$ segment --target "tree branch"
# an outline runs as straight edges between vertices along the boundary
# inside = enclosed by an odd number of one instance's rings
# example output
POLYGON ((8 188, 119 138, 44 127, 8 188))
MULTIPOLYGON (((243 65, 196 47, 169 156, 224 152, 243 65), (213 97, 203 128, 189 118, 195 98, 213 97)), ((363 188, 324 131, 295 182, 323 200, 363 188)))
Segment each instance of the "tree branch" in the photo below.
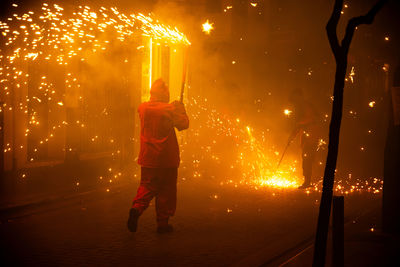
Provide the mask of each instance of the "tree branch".
POLYGON ((357 17, 350 19, 347 25, 345 35, 342 41, 341 46, 345 53, 346 54, 348 53, 349 47, 352 40, 354 34, 355 28, 362 24, 371 24, 373 21, 376 15, 388 0, 379 0, 371 9, 366 15, 357 17))
POLYGON ((343 0, 335 0, 334 9, 326 27, 327 33, 331 48, 336 60, 336 67, 335 80, 333 94, 334 98, 332 106, 332 114, 329 129, 329 137, 328 152, 324 174, 322 191, 314 249, 313 267, 325 266, 327 241, 329 228, 329 222, 332 202, 333 190, 337 160, 340 136, 340 131, 343 109, 343 91, 345 84, 348 50, 356 27, 361 24, 371 24, 376 14, 388 0, 379 0, 371 10, 364 16, 353 18, 348 22, 345 35, 340 45, 339 45, 336 31, 342 8, 343 0))
POLYGON ((326 30, 330 46, 335 57, 336 60, 341 50, 338 39, 337 34, 337 27, 340 17, 343 5, 343 0, 336 0, 334 6, 331 16, 326 26, 326 30))

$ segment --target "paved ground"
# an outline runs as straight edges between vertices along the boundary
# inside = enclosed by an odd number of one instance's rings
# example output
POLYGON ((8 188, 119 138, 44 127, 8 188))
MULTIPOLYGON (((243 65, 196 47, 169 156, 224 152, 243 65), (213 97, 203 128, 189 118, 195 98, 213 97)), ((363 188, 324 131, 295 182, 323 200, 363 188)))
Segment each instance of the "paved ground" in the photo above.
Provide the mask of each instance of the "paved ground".
MULTIPOLYGON (((344 226, 344 266, 353 267, 371 267, 380 266, 395 267, 400 266, 400 260, 398 256, 400 249, 400 236, 382 232, 381 215, 382 217, 380 206, 376 206, 371 209, 362 213, 357 217, 347 221, 344 226)), ((298 249, 286 254, 268 266, 292 267, 303 266, 312 266, 314 246, 311 241, 298 249)), ((326 262, 327 267, 332 266, 332 236, 329 234, 326 262)))
MULTIPOLYGON (((154 206, 150 207, 141 218, 138 231, 135 235, 127 231, 126 222, 131 200, 137 186, 137 181, 107 192, 103 190, 91 192, 72 199, 35 208, 31 208, 8 215, 9 219, 0 225, 2 261, 10 266, 136 266, 224 266, 228 265, 251 266, 258 266, 266 262, 271 262, 289 249, 296 246, 314 234, 318 206, 319 194, 309 194, 296 190, 256 190, 243 187, 221 186, 217 183, 208 182, 203 178, 196 181, 187 181, 179 183, 178 207, 177 214, 172 220, 176 232, 168 235, 158 235, 155 231, 155 221, 154 206)), ((346 198, 346 218, 352 218, 370 206, 379 204, 379 196, 368 194, 350 196, 346 198)))

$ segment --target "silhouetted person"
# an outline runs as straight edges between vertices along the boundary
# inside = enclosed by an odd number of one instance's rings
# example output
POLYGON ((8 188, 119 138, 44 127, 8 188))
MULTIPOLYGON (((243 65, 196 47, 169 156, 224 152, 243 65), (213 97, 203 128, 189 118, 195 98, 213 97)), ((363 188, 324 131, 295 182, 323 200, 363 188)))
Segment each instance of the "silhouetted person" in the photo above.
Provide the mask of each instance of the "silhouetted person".
POLYGON ((311 186, 312 173, 312 169, 318 147, 320 130, 319 129, 318 113, 312 104, 306 100, 305 100, 301 89, 297 89, 293 91, 289 97, 289 101, 293 104, 294 110, 293 112, 295 121, 295 126, 288 140, 293 140, 299 133, 301 136, 302 164, 303 173, 304 179, 304 183, 298 189, 303 189, 307 188, 311 186))
POLYGON ((150 101, 142 103, 138 109, 141 124, 140 139, 140 150, 138 162, 141 167, 141 181, 135 198, 134 198, 127 225, 131 232, 136 232, 139 217, 148 206, 153 197, 156 197, 157 232, 160 233, 173 232, 173 227, 168 224, 169 217, 174 215, 176 207, 177 183, 177 172, 180 162, 179 149, 175 131, 175 127, 180 131, 188 128, 189 124, 189 120, 183 103, 178 101, 169 103, 169 91, 168 87, 162 79, 158 79, 152 85, 150 92, 150 101))

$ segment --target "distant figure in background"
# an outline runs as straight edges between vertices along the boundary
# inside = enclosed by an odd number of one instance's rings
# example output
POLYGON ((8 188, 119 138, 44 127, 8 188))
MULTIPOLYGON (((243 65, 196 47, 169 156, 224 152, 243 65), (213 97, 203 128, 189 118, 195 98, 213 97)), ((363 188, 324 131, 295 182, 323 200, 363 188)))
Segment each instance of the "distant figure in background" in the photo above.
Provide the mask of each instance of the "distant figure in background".
POLYGON ((318 113, 315 108, 311 103, 304 99, 303 93, 301 89, 297 89, 292 91, 289 97, 289 100, 292 104, 294 108, 293 112, 295 121, 295 126, 288 140, 292 140, 299 134, 301 134, 302 165, 304 179, 304 183, 298 189, 303 189, 311 187, 312 169, 318 147, 320 135, 320 127, 318 119, 319 118, 318 113))
POLYGON ((176 208, 177 186, 177 172, 180 161, 179 148, 176 136, 175 127, 180 131, 189 128, 189 121, 183 102, 177 101, 168 104, 170 96, 168 87, 162 79, 158 79, 152 85, 150 92, 150 101, 142 103, 138 109, 141 124, 140 139, 140 151, 138 160, 138 164, 141 165, 141 181, 129 213, 129 218, 127 223, 128 229, 132 232, 136 232, 139 217, 148 206, 153 197, 156 197, 157 232, 162 233, 173 232, 173 227, 168 223, 169 217, 174 215, 176 208))

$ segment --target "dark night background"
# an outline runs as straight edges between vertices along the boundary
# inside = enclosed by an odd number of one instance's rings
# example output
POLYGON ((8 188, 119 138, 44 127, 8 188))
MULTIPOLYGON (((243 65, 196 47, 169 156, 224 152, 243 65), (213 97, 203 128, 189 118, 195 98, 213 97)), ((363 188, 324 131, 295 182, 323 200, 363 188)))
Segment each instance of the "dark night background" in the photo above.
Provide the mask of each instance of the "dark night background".
MULTIPOLYGON (((32 261, 44 266, 57 264, 66 265, 80 264, 97 266, 126 263, 136 264, 139 258, 141 266, 204 266, 217 266, 252 262, 250 255, 268 255, 269 260, 264 266, 278 264, 273 259, 284 258, 294 251, 287 248, 295 243, 300 247, 294 240, 311 240, 319 202, 319 191, 303 193, 282 189, 251 190, 236 182, 226 183, 231 174, 218 165, 209 165, 211 153, 206 153, 200 164, 191 149, 206 149, 214 141, 215 131, 203 137, 204 144, 194 143, 182 152, 187 160, 182 168, 178 201, 183 201, 176 217, 176 235, 169 239, 154 237, 149 229, 154 226, 154 215, 148 211, 143 220, 144 232, 128 237, 124 231, 128 205, 136 189, 138 176, 135 156, 130 155, 129 164, 112 163, 88 164, 90 169, 74 169, 73 178, 59 173, 59 168, 51 166, 48 178, 39 171, 40 181, 60 175, 79 194, 78 198, 66 198, 67 204, 52 204, 48 207, 24 211, 29 215, 19 215, 19 210, 1 215, 0 233, 9 254, 25 263, 32 261), (93 192, 89 185, 85 188, 85 176, 107 177, 109 165, 118 174, 120 166, 129 186, 117 184, 111 195, 93 192), (190 168, 203 167, 199 174, 190 168)), ((208 100, 210 115, 216 110, 225 118, 232 121, 237 118, 253 128, 268 134, 274 151, 283 151, 294 122, 292 117, 286 117, 282 111, 293 108, 287 98, 294 89, 302 89, 306 99, 313 103, 319 112, 326 143, 330 119, 335 69, 335 63, 326 35, 325 26, 332 12, 333 0, 169 0, 93 0, 89 1, 61 0, 45 2, 58 4, 70 11, 80 5, 87 5, 93 8, 115 6, 124 13, 151 13, 163 23, 175 26, 190 39, 188 78, 188 95, 208 100), (214 29, 209 36, 203 33, 200 26, 207 20, 213 23, 214 29)), ((370 181, 374 178, 383 179, 384 155, 389 112, 388 89, 393 85, 393 69, 400 64, 400 1, 391 0, 380 11, 371 25, 361 25, 356 31, 350 47, 344 94, 344 105, 336 179, 350 183, 370 181), (353 67, 354 76, 348 76, 353 67)), ((379 229, 381 194, 357 192, 346 198, 345 211, 346 224, 355 234, 349 238, 349 251, 361 250, 353 255, 373 256, 383 250, 383 242, 379 236, 366 236, 370 251, 361 251, 362 245, 351 239, 373 233, 379 229), (372 214, 366 211, 370 206, 379 210, 372 214)), ((343 36, 345 25, 350 18, 365 14, 377 0, 347 0, 339 23, 338 35, 343 36)), ((2 0, 0 4, 0 21, 6 21, 16 10, 11 4, 18 4, 18 12, 41 9, 41 1, 17 1, 2 0)), ((318 154, 315 178, 320 186, 326 155, 326 146, 318 154)), ((215 145, 223 160, 230 161, 233 153, 229 141, 215 145)), ((299 159, 299 139, 288 149, 288 159, 299 159)), ((193 127, 205 126, 204 122, 193 117, 193 127)), ((57 181, 52 180, 48 188, 57 188, 57 181)), ((53 194, 45 199, 54 199, 58 191, 53 194)), ((13 201, 4 197, 8 206, 13 201)), ((121 123, 115 120, 110 128, 121 123)), ((1 36, 2 49, 5 38, 1 36)), ((349 252, 346 259, 353 258, 349 252)), ((13 183, 11 191, 17 188, 13 183)))

